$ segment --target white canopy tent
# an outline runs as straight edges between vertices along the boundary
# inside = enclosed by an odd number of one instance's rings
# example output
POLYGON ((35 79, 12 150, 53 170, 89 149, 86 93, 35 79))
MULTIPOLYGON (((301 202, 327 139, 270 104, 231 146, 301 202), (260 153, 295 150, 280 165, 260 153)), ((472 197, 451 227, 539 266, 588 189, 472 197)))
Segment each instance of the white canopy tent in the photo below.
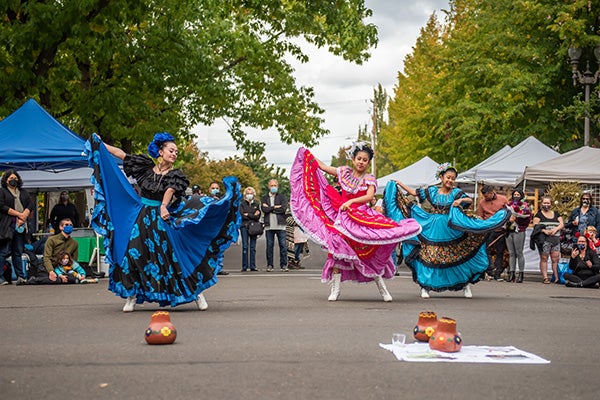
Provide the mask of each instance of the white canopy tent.
POLYGON ((515 186, 518 182, 526 167, 540 163, 560 155, 559 153, 532 136, 530 136, 519 144, 495 159, 487 163, 482 167, 475 170, 473 182, 482 182, 493 185, 504 186, 515 186))
POLYGON ((468 170, 458 174, 456 181, 458 183, 475 183, 476 181, 477 172, 485 168, 485 166, 493 163, 497 160, 501 158, 506 154, 512 149, 510 145, 505 145, 505 146, 489 157, 473 167, 468 170))
POLYGON ((518 181, 523 183, 523 188, 529 183, 548 183, 562 181, 575 181, 585 184, 600 184, 600 149, 584 146, 561 155, 530 166, 527 166, 518 181))
POLYGON ((427 186, 435 184, 440 181, 436 177, 436 171, 439 164, 427 156, 426 156, 413 164, 390 174, 377 179, 378 184, 376 194, 382 194, 388 181, 393 180, 397 180, 401 181, 408 186, 415 188, 423 186, 427 186))

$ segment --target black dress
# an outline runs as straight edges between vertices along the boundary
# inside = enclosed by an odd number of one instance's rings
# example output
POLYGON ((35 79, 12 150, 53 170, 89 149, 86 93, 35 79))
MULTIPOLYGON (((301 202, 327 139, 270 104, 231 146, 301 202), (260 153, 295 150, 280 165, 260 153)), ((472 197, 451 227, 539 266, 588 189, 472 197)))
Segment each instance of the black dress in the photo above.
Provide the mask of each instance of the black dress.
POLYGON ((224 251, 237 240, 240 218, 238 210, 241 197, 239 185, 235 177, 225 177, 224 184, 227 194, 220 200, 195 195, 185 197, 188 180, 180 170, 172 170, 163 175, 153 173, 154 162, 147 155, 126 155, 123 165, 125 173, 136 181, 141 197, 133 189, 97 136, 88 141, 90 165, 95 169, 92 181, 95 185, 96 206, 92 218, 92 225, 97 232, 105 236, 106 259, 109 264, 109 290, 124 298, 135 296, 138 302, 157 302, 162 306, 169 305, 174 306, 194 301, 199 293, 217 282, 217 273, 221 268, 224 251), (160 216, 160 206, 167 187, 175 190, 173 201, 168 208, 172 216, 164 222, 160 216))

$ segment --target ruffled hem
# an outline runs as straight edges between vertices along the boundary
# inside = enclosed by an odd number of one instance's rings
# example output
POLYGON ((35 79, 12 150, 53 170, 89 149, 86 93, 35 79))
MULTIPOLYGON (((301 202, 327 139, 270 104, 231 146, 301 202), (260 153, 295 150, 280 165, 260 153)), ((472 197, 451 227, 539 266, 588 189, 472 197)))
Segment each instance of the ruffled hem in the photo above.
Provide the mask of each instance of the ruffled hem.
POLYGON ((510 215, 506 210, 502 210, 487 221, 469 217, 458 207, 448 207, 448 214, 430 214, 414 204, 409 204, 399 191, 395 182, 388 182, 384 194, 384 206, 388 215, 395 220, 401 220, 409 216, 415 216, 423 227, 422 233, 417 237, 408 240, 403 243, 404 260, 412 272, 413 281, 425 289, 439 292, 448 290, 455 291, 464 289, 467 284, 473 284, 479 281, 488 267, 488 256, 485 248, 486 238, 489 232, 504 224, 510 215))
POLYGON ((322 278, 328 281, 335 259, 342 267, 342 280, 353 280, 361 282, 372 281, 375 276, 392 277, 395 267, 392 261, 391 254, 397 244, 401 239, 414 236, 420 231, 420 226, 413 220, 404 221, 399 224, 365 207, 357 206, 348 212, 340 212, 335 208, 331 199, 334 195, 322 173, 318 169, 315 159, 307 149, 300 148, 291 169, 290 182, 292 192, 290 207, 294 219, 310 238, 321 245, 331 255, 324 267, 322 278))
MULTIPOLYGON (((168 224, 158 218, 158 206, 151 202, 142 202, 127 180, 114 183, 115 176, 104 182, 107 170, 112 168, 111 163, 101 157, 99 149, 102 141, 95 135, 86 144, 90 166, 95 169, 92 178, 96 203, 92 216, 92 225, 96 232, 104 236, 106 260, 109 265, 109 290, 123 298, 135 296, 138 302, 156 302, 163 306, 169 305, 174 306, 194 301, 202 291, 217 283, 217 274, 221 269, 225 250, 237 240, 241 218, 238 211, 241 198, 241 188, 235 177, 224 177, 226 193, 221 200, 191 196, 180 201, 176 207, 169 207, 171 217, 168 224), (115 241, 116 226, 112 223, 106 185, 119 198, 119 190, 129 193, 133 200, 116 208, 132 219, 118 219, 119 237, 128 239, 115 241), (115 245, 121 245, 119 261, 115 261, 115 245), (140 228, 139 224, 144 224, 143 232, 147 240, 140 239, 140 228), (137 240, 138 248, 132 246, 132 240, 137 240), (147 249, 139 247, 140 243, 146 243, 147 249), (135 210, 129 207, 135 203, 135 210), (152 247, 161 246, 152 251, 152 247)), ((119 170, 116 178, 125 178, 119 170)))

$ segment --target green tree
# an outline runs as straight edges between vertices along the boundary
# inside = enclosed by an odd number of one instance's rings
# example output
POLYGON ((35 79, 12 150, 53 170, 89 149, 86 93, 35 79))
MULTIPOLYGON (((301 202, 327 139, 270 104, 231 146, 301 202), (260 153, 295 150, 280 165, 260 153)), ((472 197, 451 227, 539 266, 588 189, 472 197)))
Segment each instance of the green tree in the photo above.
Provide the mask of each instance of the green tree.
MULTIPOLYGON (((472 166, 507 144, 514 145, 531 135, 564 151, 576 145, 572 138, 579 138, 579 128, 573 119, 568 119, 559 113, 572 104, 577 91, 570 82, 566 57, 568 47, 576 32, 594 30, 595 19, 589 15, 588 2, 576 1, 554 1, 500 0, 492 2, 481 0, 452 0, 444 24, 440 24, 434 14, 422 30, 412 53, 406 59, 404 72, 400 73, 394 97, 389 106, 389 123, 382 131, 380 143, 390 150, 390 160, 399 167, 407 165, 426 155, 441 161, 457 159, 462 169, 472 166)), ((579 40, 586 42, 592 36, 588 35, 579 40)))
POLYGON ((236 177, 242 188, 249 186, 254 186, 258 193, 258 179, 252 169, 232 157, 224 160, 209 160, 208 153, 199 151, 195 144, 191 143, 183 148, 182 155, 178 159, 178 165, 186 175, 191 185, 199 185, 203 192, 207 194, 209 185, 213 181, 221 182, 224 177, 232 175, 236 177))
POLYGON ((243 129, 249 127, 264 129, 275 127, 283 143, 298 142, 310 147, 328 132, 322 126, 322 110, 313 100, 313 89, 296 84, 292 68, 284 57, 291 56, 302 62, 310 61, 295 39, 301 38, 347 60, 360 63, 369 57, 368 50, 376 44, 376 26, 365 21, 372 13, 361 0, 316 1, 284 0, 153 0, 23 1, 9 0, 1 4, 0 44, 0 115, 7 115, 30 97, 38 99, 44 107, 83 137, 98 131, 108 143, 119 142, 127 152, 146 144, 152 133, 165 130, 186 139, 190 138, 190 127, 200 123, 211 125, 216 118, 226 118, 230 124, 230 133, 239 148, 250 150, 254 144, 246 139, 243 129))

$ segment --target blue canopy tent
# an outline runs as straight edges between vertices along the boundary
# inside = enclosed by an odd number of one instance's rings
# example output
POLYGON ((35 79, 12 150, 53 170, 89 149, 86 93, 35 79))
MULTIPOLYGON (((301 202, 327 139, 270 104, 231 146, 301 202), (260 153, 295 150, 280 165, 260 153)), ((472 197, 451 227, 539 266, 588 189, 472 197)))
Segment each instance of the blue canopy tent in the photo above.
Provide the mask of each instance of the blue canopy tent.
POLYGON ((25 170, 42 170, 56 172, 88 166, 87 158, 84 154, 84 148, 85 140, 59 122, 46 111, 34 100, 30 99, 18 109, 4 119, 0 123, 0 170, 12 169, 25 170))

